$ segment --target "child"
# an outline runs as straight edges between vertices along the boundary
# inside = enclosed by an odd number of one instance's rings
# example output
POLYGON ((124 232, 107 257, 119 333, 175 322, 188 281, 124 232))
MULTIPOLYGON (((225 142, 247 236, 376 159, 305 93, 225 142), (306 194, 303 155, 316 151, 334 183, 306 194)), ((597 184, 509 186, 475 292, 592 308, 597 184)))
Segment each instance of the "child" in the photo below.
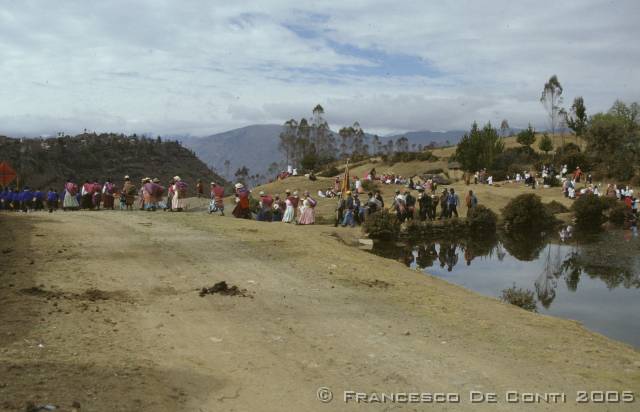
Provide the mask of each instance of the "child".
POLYGON ((119 196, 120 202, 120 208, 121 210, 125 210, 127 209, 126 198, 126 194, 123 192, 121 192, 119 196))
POLYGON ((53 211, 58 209, 59 195, 56 190, 50 188, 47 194, 47 205, 50 213, 54 212, 53 211))

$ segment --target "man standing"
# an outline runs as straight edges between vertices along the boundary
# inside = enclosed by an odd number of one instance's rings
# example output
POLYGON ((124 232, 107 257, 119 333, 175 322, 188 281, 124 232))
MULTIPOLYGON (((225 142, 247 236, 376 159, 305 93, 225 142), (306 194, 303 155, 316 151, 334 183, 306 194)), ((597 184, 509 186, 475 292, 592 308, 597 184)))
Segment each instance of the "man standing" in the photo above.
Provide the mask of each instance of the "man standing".
POLYGON ((58 191, 51 188, 50 188, 47 195, 47 206, 49 210, 49 213, 52 213, 53 211, 58 209, 59 196, 57 192, 58 191))
POLYGON ((458 217, 457 207, 459 204, 459 198, 457 194, 455 192, 453 188, 450 188, 450 193, 448 199, 448 216, 451 217, 455 214, 455 217, 458 217))
POLYGON ((432 200, 430 195, 426 193, 424 188, 420 187, 418 188, 419 194, 418 200, 419 208, 419 217, 420 221, 424 221, 430 218, 432 207, 432 200))
POLYGON ((442 193, 439 199, 441 208, 440 219, 444 219, 448 217, 449 217, 448 208, 448 199, 449 195, 446 189, 447 188, 443 189, 442 193))
POLYGON ((478 202, 477 198, 471 189, 465 198, 465 202, 467 207, 467 216, 471 210, 472 209, 476 207, 478 202))
POLYGON ((400 193, 400 190, 396 190, 395 195, 394 202, 394 206, 396 210, 396 214, 399 222, 402 223, 404 222, 406 215, 406 197, 400 193))
POLYGON ((406 212, 406 219, 409 220, 413 220, 415 212, 416 198, 412 196, 410 190, 406 190, 405 192, 406 212))

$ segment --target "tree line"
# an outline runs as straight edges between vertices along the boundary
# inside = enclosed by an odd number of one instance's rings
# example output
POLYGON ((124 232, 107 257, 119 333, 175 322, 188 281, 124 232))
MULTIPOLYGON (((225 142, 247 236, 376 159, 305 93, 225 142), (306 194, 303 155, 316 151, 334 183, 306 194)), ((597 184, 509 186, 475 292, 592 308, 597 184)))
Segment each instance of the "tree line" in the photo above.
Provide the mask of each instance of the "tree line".
POLYGON ((507 120, 503 120, 500 127, 500 132, 489 123, 481 128, 474 122, 469 132, 464 135, 457 147, 454 158, 459 161, 465 171, 472 172, 485 168, 491 171, 504 171, 508 168, 514 170, 533 160, 550 161, 560 164, 567 164, 571 167, 581 166, 582 170, 591 169, 603 177, 628 181, 635 177, 640 180, 638 165, 640 161, 640 105, 636 102, 628 104, 617 100, 608 111, 588 116, 583 96, 576 97, 568 109, 562 107, 564 90, 557 76, 553 74, 543 86, 540 101, 547 114, 551 136, 545 131, 538 142, 538 147, 548 158, 540 160, 531 146, 536 142, 536 131, 531 125, 517 133, 516 138, 521 147, 505 150, 503 138, 511 131, 507 120), (587 144, 583 152, 579 145, 564 142, 565 133, 561 133, 561 144, 555 149, 555 158, 549 159, 549 153, 554 151, 553 137, 559 128, 567 128, 575 135, 577 143, 581 140, 587 144))

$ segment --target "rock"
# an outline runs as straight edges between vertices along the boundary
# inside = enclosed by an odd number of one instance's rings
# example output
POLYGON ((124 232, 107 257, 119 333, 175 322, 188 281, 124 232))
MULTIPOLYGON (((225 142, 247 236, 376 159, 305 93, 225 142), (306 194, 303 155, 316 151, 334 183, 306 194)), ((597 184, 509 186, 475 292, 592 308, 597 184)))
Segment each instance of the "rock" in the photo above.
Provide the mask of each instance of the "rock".
POLYGON ((404 332, 403 335, 408 336, 411 334, 409 330, 408 330, 404 332))

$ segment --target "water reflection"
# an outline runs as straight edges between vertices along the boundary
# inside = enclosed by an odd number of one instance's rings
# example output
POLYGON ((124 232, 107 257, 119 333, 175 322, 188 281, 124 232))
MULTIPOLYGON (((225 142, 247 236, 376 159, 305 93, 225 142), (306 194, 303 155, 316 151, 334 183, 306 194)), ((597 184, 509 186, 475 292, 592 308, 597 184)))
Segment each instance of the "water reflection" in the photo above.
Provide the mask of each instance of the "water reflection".
POLYGON ((534 291, 540 311, 581 321, 588 327, 640 347, 640 240, 636 231, 614 231, 584 238, 566 228, 558 233, 543 234, 538 236, 507 236, 502 234, 497 237, 484 239, 451 239, 427 241, 414 244, 402 243, 374 243, 373 253, 402 262, 408 266, 443 278, 489 296, 498 297, 503 289, 510 287, 515 283, 522 288, 534 291))

